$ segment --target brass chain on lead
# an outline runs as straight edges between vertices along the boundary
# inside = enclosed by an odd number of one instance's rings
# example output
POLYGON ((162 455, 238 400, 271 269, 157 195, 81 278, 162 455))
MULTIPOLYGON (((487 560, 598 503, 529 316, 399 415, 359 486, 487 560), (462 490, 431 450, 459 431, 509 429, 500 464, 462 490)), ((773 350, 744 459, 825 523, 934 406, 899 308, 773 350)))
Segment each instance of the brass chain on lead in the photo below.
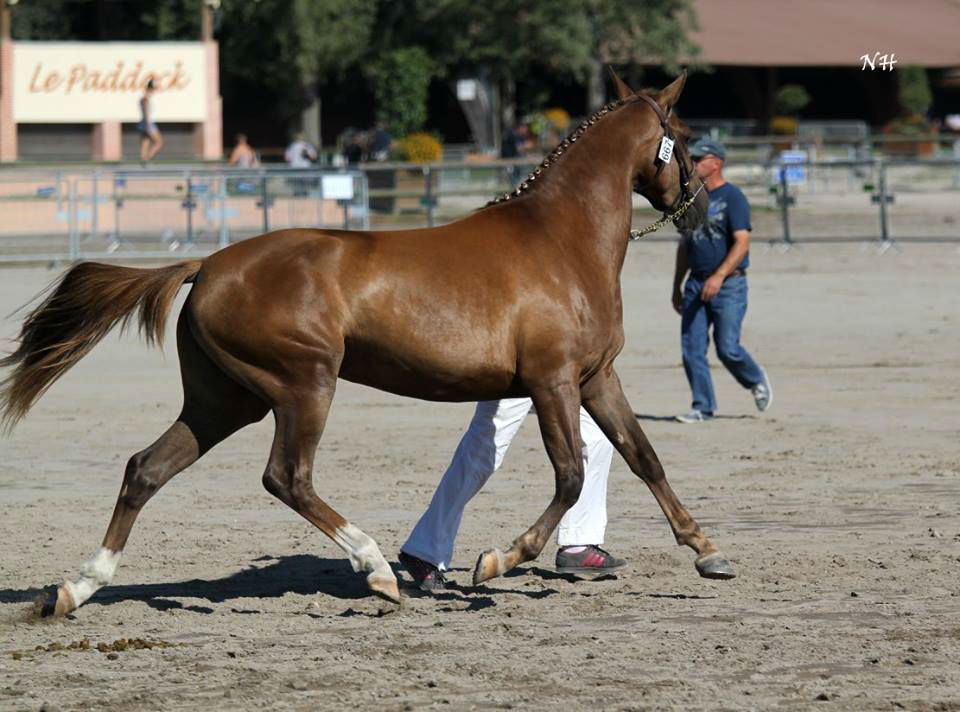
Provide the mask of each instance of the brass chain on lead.
POLYGON ((629 241, 637 241, 642 237, 657 230, 669 221, 678 219, 690 208, 705 185, 701 182, 701 186, 686 200, 682 203, 674 213, 670 214, 666 214, 659 220, 641 229, 631 229, 629 233, 629 241))

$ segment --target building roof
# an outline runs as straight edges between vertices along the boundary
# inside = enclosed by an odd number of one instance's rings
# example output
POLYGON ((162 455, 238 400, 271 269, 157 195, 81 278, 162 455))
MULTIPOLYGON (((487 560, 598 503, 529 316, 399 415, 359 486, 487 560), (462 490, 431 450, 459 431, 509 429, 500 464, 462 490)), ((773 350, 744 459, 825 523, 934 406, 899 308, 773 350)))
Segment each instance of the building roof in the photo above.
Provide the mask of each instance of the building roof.
POLYGON ((691 37, 702 48, 700 59, 712 65, 806 66, 862 66, 861 55, 894 54, 898 67, 917 65, 928 67, 960 67, 960 0, 694 0, 701 29, 691 37))

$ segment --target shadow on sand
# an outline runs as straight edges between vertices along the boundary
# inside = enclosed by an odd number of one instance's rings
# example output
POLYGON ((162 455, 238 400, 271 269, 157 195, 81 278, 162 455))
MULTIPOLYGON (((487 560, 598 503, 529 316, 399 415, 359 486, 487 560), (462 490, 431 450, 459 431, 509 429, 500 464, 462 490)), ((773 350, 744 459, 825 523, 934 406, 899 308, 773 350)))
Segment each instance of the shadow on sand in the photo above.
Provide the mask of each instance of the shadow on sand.
MULTIPOLYGON (((242 607, 244 599, 278 598, 288 593, 307 595, 324 595, 343 600, 358 600, 372 597, 363 575, 355 573, 345 559, 330 559, 301 554, 279 557, 266 555, 253 560, 250 566, 229 576, 213 580, 195 579, 166 583, 111 585, 99 590, 85 605, 107 606, 126 601, 140 601, 159 611, 178 609, 201 613, 213 613, 214 609, 208 606, 184 603, 176 599, 198 599, 214 604, 236 601, 242 607)), ((467 604, 466 610, 479 610, 496 605, 493 596, 515 594, 539 600, 560 592, 556 589, 524 590, 514 588, 462 585, 449 581, 447 589, 428 594, 419 591, 402 578, 402 568, 394 562, 393 566, 405 595, 419 597, 429 596, 440 602, 467 604)), ((0 604, 56 600, 56 585, 39 588, 15 589, 0 589, 0 604)), ((572 582, 577 580, 576 576, 559 574, 539 567, 519 568, 507 574, 508 579, 531 574, 546 580, 559 579, 572 582)), ((250 614, 260 612, 255 610, 231 609, 236 614, 250 614)), ((368 615, 349 609, 343 615, 368 615)), ((461 604, 456 610, 465 610, 461 604)))
MULTIPOLYGON (((680 424, 675 415, 658 415, 639 413, 633 413, 638 420, 647 421, 673 422, 680 424)), ((713 416, 712 420, 728 420, 755 419, 757 416, 747 414, 735 415, 727 415, 720 414, 713 416)))

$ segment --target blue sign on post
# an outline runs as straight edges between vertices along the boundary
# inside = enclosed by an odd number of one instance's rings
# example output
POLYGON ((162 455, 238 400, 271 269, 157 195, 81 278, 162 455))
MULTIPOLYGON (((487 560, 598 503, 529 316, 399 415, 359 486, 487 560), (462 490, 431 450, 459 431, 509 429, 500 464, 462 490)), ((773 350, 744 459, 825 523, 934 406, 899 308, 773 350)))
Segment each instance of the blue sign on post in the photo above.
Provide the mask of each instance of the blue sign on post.
POLYGON ((783 166, 781 170, 785 173, 786 182, 792 184, 804 184, 807 179, 807 171, 805 165, 788 165, 791 164, 805 164, 808 158, 807 152, 799 150, 789 150, 780 152, 780 161, 783 166))

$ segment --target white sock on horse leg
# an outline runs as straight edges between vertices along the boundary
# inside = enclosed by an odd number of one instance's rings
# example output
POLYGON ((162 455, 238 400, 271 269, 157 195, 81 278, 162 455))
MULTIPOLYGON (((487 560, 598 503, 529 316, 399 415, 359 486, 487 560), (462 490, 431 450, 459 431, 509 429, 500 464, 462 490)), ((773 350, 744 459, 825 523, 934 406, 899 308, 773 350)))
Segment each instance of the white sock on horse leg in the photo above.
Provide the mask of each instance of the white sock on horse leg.
POLYGON ((64 585, 73 600, 75 606, 78 607, 88 600, 95 592, 112 581, 123 552, 115 552, 102 546, 96 554, 81 567, 81 577, 75 581, 66 581, 64 585))
POLYGON ((347 554, 354 571, 374 572, 385 577, 395 578, 393 573, 374 540, 357 527, 348 523, 343 527, 336 529, 334 540, 347 554))

